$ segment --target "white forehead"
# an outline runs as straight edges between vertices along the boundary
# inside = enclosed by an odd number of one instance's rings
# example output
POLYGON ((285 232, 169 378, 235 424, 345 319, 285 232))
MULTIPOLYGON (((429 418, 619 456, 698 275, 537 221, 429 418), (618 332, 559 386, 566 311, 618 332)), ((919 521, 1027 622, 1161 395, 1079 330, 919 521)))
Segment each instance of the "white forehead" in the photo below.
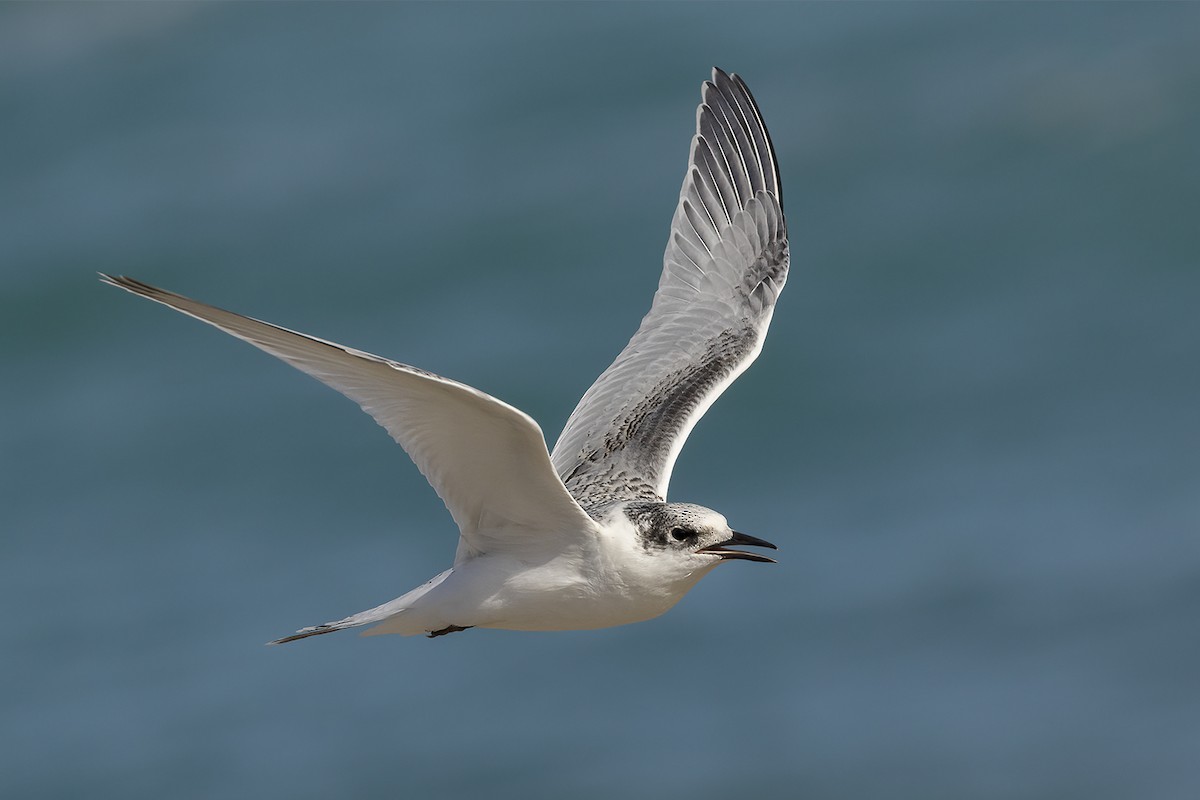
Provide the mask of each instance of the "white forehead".
POLYGON ((724 516, 713 510, 699 505, 684 503, 671 503, 670 507, 679 520, 697 527, 723 529, 728 527, 728 522, 724 516))

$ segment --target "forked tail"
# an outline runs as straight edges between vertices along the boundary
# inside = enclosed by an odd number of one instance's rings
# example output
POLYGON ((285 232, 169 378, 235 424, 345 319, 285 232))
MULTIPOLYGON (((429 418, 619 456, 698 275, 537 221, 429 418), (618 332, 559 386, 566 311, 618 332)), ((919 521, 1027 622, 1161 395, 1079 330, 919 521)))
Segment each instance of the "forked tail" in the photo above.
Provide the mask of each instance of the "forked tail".
POLYGON ((358 620, 362 615, 355 616, 336 622, 328 623, 302 628, 294 634, 266 643, 270 645, 278 645, 310 637, 329 633, 366 624, 371 620, 358 620))
MULTIPOLYGON (((300 629, 294 634, 269 642, 268 645, 277 645, 349 628, 358 627, 397 618, 412 607, 413 603, 444 581, 454 570, 449 569, 401 597, 379 606, 350 616, 340 620, 300 629)), ((438 631, 432 631, 422 625, 420 616, 410 618, 405 614, 405 624, 395 625, 385 630, 375 629, 366 635, 373 635, 379 633, 398 633, 404 635, 415 635, 421 633, 439 635, 466 628, 453 625, 438 631)))

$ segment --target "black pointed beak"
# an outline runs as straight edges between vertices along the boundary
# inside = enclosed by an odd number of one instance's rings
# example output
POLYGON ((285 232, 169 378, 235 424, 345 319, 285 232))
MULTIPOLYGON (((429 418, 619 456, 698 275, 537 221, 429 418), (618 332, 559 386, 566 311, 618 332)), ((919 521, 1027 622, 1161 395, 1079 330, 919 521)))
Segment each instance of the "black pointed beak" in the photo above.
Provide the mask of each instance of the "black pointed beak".
POLYGON ((750 535, 734 531, 731 538, 723 542, 700 549, 696 552, 716 554, 723 560, 741 559, 769 563, 777 563, 775 560, 762 555, 727 548, 734 546, 753 546, 773 549, 778 549, 774 544, 750 535))

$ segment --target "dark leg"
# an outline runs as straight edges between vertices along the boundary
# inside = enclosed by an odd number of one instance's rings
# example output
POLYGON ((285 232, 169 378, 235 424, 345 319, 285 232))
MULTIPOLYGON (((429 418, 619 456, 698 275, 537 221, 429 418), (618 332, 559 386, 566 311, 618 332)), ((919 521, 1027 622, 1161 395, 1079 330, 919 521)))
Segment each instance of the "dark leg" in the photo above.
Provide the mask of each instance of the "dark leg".
POLYGON ((450 625, 445 628, 435 631, 428 632, 428 638, 432 638, 456 632, 464 631, 475 626, 470 626, 462 627, 454 625, 450 625))

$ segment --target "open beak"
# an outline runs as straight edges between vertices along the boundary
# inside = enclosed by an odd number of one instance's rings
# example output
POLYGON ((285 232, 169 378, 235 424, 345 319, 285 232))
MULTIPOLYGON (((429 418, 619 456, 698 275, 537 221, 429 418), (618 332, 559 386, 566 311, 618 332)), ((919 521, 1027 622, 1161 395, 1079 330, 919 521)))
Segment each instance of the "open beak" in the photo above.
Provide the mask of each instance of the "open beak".
POLYGON ((775 560, 759 554, 730 549, 731 546, 753 546, 777 549, 775 545, 764 540, 742 533, 734 531, 731 538, 723 542, 700 549, 696 552, 718 555, 722 560, 741 559, 769 563, 777 563, 775 560))

